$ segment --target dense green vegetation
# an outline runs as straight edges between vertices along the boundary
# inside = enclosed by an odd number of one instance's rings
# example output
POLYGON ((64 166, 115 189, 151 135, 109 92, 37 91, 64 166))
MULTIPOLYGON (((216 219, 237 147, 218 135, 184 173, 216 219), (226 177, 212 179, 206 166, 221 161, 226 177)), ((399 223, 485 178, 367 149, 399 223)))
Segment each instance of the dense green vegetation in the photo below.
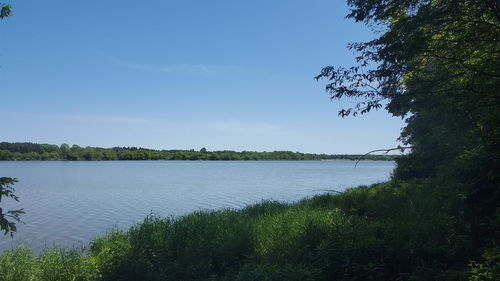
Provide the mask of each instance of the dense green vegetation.
MULTIPOLYGON (((17 230, 16 225, 17 222, 20 222, 20 215, 24 213, 24 209, 9 210, 5 210, 0 207, 0 231, 5 233, 5 235, 10 233, 11 237, 16 230, 17 230)), ((4 199, 11 199, 15 201, 19 201, 19 198, 15 194, 15 190, 13 186, 18 180, 14 178, 4 177, 0 177, 0 203, 4 199)))
POLYGON ((468 243, 472 243, 475 247, 494 247, 499 244, 500 214, 500 110, 500 41, 500 7, 495 0, 409 0, 396 1, 376 0, 347 0, 352 8, 349 18, 383 28, 380 36, 368 42, 351 44, 351 48, 356 51, 358 64, 350 68, 325 67, 317 78, 328 80, 327 89, 333 99, 357 99, 361 101, 352 108, 344 108, 338 113, 342 116, 361 114, 383 107, 390 113, 405 119, 407 125, 403 129, 400 139, 404 145, 412 147, 411 153, 397 159, 397 166, 393 178, 400 180, 426 179, 435 183, 434 188, 447 190, 462 200, 463 205, 457 206, 466 226, 470 230, 468 243))
MULTIPOLYGON (((361 155, 340 155, 314 154, 286 151, 261 152, 247 151, 238 152, 225 150, 226 151, 208 151, 203 148, 199 151, 191 150, 156 150, 133 147, 116 147, 112 148, 82 147, 75 145, 70 146, 64 143, 60 146, 47 144, 25 143, 16 143, 0 142, 0 160, 85 160, 89 161, 94 160, 336 160, 340 159, 355 160, 360 159, 361 155)), ((398 156, 392 155, 366 155, 361 158, 368 160, 393 160, 398 156)))
POLYGON ((494 268, 500 253, 498 248, 489 250, 490 261, 471 261, 469 257, 478 256, 481 251, 469 243, 469 232, 464 226, 463 217, 456 213, 461 202, 448 199, 454 197, 426 181, 394 182, 352 189, 340 194, 319 196, 293 204, 266 202, 237 211, 227 210, 208 212, 196 212, 180 218, 146 218, 144 222, 124 232, 115 230, 91 243, 87 252, 54 248, 36 256, 28 249, 21 247, 4 253, 0 258, 0 280, 236 280, 466 280, 486 273, 495 278, 499 277, 498 267, 494 268))
POLYGON ((227 210, 204 213, 200 212, 178 218, 151 218, 125 232, 115 231, 92 242, 86 252, 51 249, 36 257, 27 249, 21 248, 6 252, 0 258, 0 280, 124 280, 472 280, 500 280, 500 109, 500 7, 496 0, 347 0, 352 9, 348 17, 378 28, 378 37, 369 42, 351 44, 351 48, 358 53, 356 66, 350 67, 325 67, 317 78, 328 80, 327 90, 333 99, 347 98, 361 101, 353 107, 342 109, 338 114, 345 116, 361 114, 384 107, 392 114, 405 119, 407 124, 400 138, 405 146, 411 147, 411 152, 397 159, 397 166, 391 182, 374 186, 352 189, 340 194, 319 196, 290 205, 272 202, 251 206, 239 211, 227 210))

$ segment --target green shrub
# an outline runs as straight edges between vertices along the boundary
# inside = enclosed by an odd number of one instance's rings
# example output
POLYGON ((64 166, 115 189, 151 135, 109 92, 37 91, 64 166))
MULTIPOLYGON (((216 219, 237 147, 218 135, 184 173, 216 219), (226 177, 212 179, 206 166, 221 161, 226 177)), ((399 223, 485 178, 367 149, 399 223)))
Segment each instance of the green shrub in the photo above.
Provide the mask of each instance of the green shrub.
POLYGON ((112 230, 105 236, 97 238, 91 243, 89 248, 90 252, 90 256, 89 261, 96 266, 103 280, 111 280, 117 276, 120 276, 126 273, 120 271, 125 268, 130 254, 130 248, 129 235, 123 232, 116 230, 112 230))
POLYGON ((474 261, 469 264, 470 270, 470 274, 469 281, 479 281, 500 280, 500 247, 491 248, 486 250, 482 255, 482 262, 476 262, 474 261))
POLYGON ((84 255, 81 251, 73 250, 67 250, 55 247, 44 251, 36 260, 36 266, 33 273, 36 277, 35 279, 40 281, 44 280, 49 281, 85 281, 98 280, 99 275, 95 263, 92 262, 88 256, 84 255))

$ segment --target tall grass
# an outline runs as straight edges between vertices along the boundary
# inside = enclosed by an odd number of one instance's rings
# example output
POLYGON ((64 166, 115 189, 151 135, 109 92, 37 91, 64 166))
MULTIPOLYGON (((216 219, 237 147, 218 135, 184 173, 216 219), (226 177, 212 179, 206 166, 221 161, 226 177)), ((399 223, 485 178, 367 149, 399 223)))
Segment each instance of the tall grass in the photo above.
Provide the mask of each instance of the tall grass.
POLYGON ((56 248, 48 250, 35 257, 28 248, 19 248, 5 252, 0 258, 0 280, 238 280, 466 280, 464 269, 468 261, 467 236, 458 216, 442 203, 446 194, 426 183, 408 183, 392 182, 368 187, 360 187, 338 194, 325 194, 293 204, 286 204, 275 202, 264 202, 238 210, 226 210, 207 212, 197 212, 178 218, 160 218, 152 216, 125 232, 111 231, 108 235, 96 239, 89 245, 87 253, 56 248))
POLYGON ((7 251, 0 257, 0 280, 4 281, 29 281, 33 280, 42 281, 82 281, 99 280, 99 272, 97 267, 91 260, 90 256, 83 255, 82 251, 72 250, 68 250, 57 248, 47 249, 41 254, 35 257, 30 249, 23 247, 19 247, 15 249, 7 251))

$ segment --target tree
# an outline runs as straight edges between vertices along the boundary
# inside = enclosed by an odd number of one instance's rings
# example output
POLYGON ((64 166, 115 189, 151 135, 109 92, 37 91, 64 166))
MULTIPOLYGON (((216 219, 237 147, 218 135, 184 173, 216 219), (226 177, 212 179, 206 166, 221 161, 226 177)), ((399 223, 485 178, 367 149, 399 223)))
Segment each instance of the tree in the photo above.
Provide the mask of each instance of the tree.
POLYGON ((350 67, 325 67, 316 78, 329 80, 326 89, 333 99, 354 99, 358 101, 353 107, 343 108, 338 114, 343 117, 365 113, 382 108, 394 115, 405 119, 406 123, 399 139, 404 145, 412 147, 411 153, 398 159, 394 177, 398 179, 440 179, 448 187, 452 187, 465 198, 469 220, 473 228, 479 230, 476 235, 479 239, 496 235, 491 229, 499 210, 500 187, 500 126, 500 91, 500 4, 495 0, 348 0, 351 10, 347 17, 377 27, 380 37, 367 42, 349 44, 349 48, 357 53, 357 65, 350 67))
MULTIPOLYGON (((20 222, 20 215, 24 213, 24 209, 10 210, 5 212, 0 206, 0 231, 4 231, 5 236, 8 232, 12 236, 17 229, 16 227, 16 223, 20 222)), ((14 178, 4 177, 0 177, 0 204, 3 197, 10 198, 16 201, 19 201, 18 197, 14 193, 15 189, 11 186, 18 181, 14 178)))
MULTIPOLYGON (((6 236, 10 231, 11 237, 16 230, 17 230, 16 225, 17 222, 20 222, 20 215, 24 213, 23 209, 11 210, 4 212, 0 206, 0 231, 3 231, 6 236)), ((0 204, 3 196, 18 201, 18 197, 14 193, 14 188, 11 186, 18 180, 14 178, 4 177, 0 177, 0 204)), ((6 17, 12 16, 11 6, 7 4, 0 3, 0 19, 4 19, 6 17)))
POLYGON ((12 16, 12 12, 11 7, 10 5, 4 3, 0 3, 0 19, 2 19, 6 17, 12 16))

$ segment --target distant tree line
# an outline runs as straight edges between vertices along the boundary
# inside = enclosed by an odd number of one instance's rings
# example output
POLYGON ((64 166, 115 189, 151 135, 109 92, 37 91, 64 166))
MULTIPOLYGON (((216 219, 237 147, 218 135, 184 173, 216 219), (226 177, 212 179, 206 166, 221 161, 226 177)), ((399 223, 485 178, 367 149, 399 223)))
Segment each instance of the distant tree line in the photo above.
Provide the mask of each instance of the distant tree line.
MULTIPOLYGON (((27 142, 23 143, 18 143, 0 142, 0 160, 62 160, 77 161, 122 160, 338 160, 342 159, 349 160, 355 160, 359 159, 360 155, 345 154, 341 155, 315 154, 286 151, 260 152, 250 151, 245 151, 239 152, 227 150, 219 151, 208 151, 204 148, 198 151, 193 149, 189 150, 156 150, 137 147, 118 147, 108 148, 71 146, 64 144, 60 145, 31 143, 27 142)), ((398 156, 392 155, 367 155, 362 159, 375 160, 393 160, 398 156)))

